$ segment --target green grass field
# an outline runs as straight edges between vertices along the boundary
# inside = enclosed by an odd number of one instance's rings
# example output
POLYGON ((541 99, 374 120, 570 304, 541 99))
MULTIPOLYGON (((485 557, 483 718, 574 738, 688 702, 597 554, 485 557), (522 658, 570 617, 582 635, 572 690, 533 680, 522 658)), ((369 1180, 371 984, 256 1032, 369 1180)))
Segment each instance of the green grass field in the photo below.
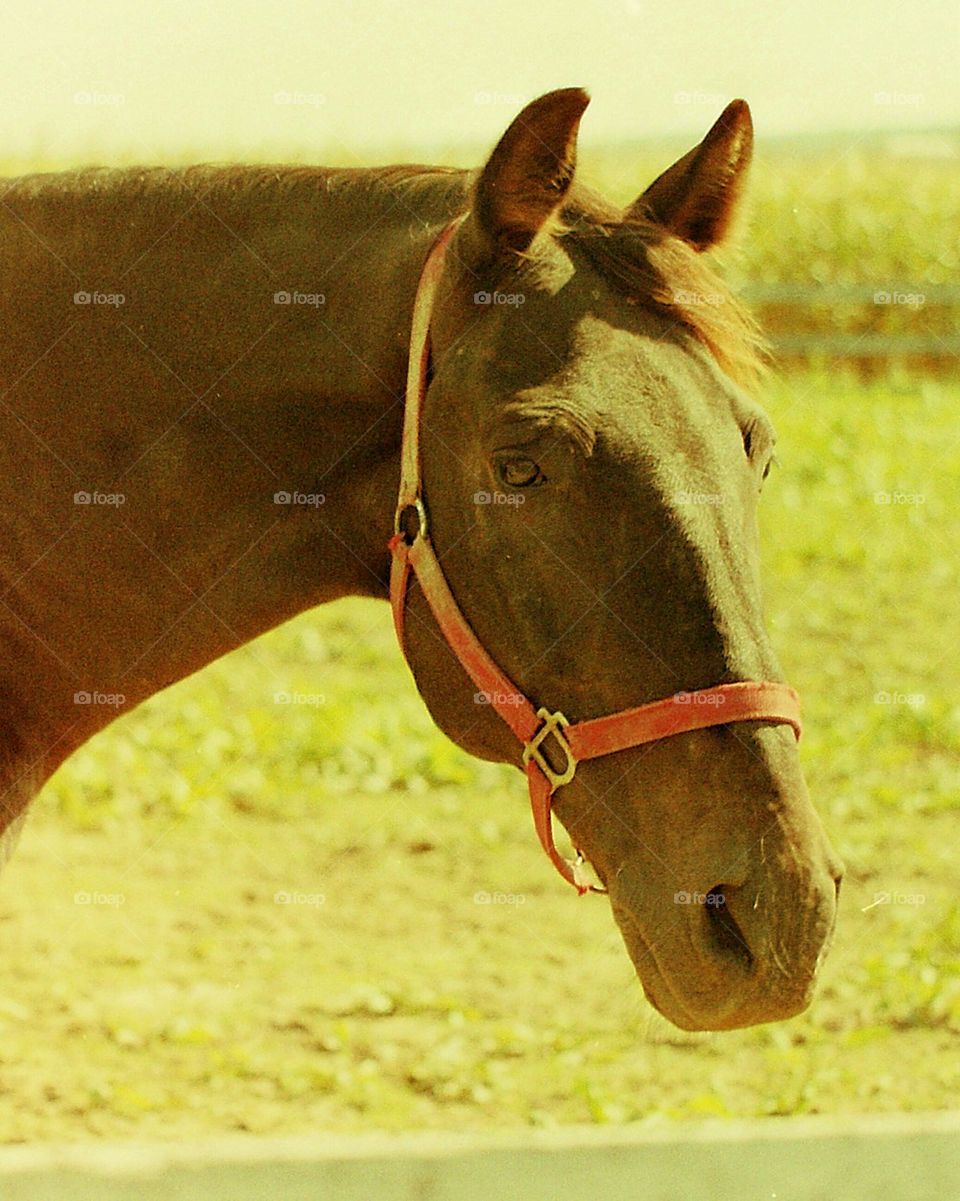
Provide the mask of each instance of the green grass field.
POLYGON ((575 897, 555 876, 536 845, 519 774, 468 760, 431 726, 394 644, 386 605, 354 600, 308 614, 130 713, 74 757, 44 791, 0 885, 5 972, 0 989, 0 1141, 83 1139, 101 1135, 176 1138, 234 1130, 278 1132, 675 1120, 704 1116, 931 1109, 955 1106, 960 1084, 960 914, 955 856, 960 788, 957 585, 960 452, 955 435, 960 388, 940 381, 861 384, 840 375, 799 375, 772 382, 767 403, 780 432, 779 461, 762 504, 768 617, 787 673, 805 697, 807 728, 801 750, 813 794, 848 868, 837 939, 812 1010, 788 1023, 717 1036, 680 1035, 645 1006, 604 900, 575 897), (277 704, 277 692, 308 694, 311 703, 277 704))

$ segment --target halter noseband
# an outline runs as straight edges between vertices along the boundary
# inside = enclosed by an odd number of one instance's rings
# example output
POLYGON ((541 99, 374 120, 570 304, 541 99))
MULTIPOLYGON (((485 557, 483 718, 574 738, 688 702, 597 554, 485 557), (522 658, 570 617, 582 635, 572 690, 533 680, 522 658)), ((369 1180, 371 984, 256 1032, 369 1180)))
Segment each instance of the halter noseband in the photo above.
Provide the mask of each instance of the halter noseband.
POLYGON ((404 615, 410 572, 414 573, 443 636, 467 674, 523 746, 521 759, 527 776, 535 828, 542 847, 562 877, 582 893, 605 890, 588 883, 582 871, 583 856, 572 862, 559 855, 553 840, 551 798, 556 789, 572 781, 579 762, 648 743, 683 732, 741 721, 759 721, 791 725, 798 740, 801 732, 799 697, 791 687, 777 682, 742 681, 684 693, 594 719, 572 723, 560 712, 536 706, 503 672, 483 647, 456 602, 431 541, 422 490, 420 451, 420 426, 428 379, 430 318, 447 246, 462 217, 448 224, 431 248, 420 278, 413 310, 401 455, 401 477, 394 533, 388 544, 391 555, 390 596, 397 636, 404 651, 404 615), (557 771, 544 752, 548 742, 561 769, 557 771))

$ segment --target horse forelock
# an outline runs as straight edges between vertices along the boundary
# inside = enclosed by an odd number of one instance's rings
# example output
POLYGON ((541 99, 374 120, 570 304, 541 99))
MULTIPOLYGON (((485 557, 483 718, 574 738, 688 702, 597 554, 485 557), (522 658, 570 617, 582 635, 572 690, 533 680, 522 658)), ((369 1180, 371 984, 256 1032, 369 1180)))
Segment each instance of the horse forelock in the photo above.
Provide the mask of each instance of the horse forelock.
POLYGON ((557 235, 579 249, 602 277, 624 295, 681 325, 709 350, 718 363, 736 383, 752 388, 764 373, 766 345, 756 321, 700 253, 653 222, 624 213, 596 193, 577 186, 563 209, 563 225, 557 235))

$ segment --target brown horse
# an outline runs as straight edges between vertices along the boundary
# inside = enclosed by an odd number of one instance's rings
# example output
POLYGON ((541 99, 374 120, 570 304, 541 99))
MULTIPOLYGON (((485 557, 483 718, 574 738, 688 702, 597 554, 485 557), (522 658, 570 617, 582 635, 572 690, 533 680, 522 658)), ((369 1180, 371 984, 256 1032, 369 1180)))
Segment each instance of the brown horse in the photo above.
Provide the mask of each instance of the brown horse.
MULTIPOLYGON (((370 170, 218 168, 88 171, 7 181, 0 210, 4 335, 0 351, 2 490, 2 826, 11 830, 43 782, 71 751, 128 708, 304 609, 349 594, 387 596, 412 299, 429 246, 452 217, 467 212, 446 257, 433 319, 433 372, 423 419, 423 470, 434 544, 455 597, 486 649, 524 691, 579 720, 707 685, 779 678, 760 612, 755 506, 774 442, 769 423, 747 392, 757 373, 754 326, 700 257, 725 236, 742 190, 753 138, 747 105, 734 101, 701 144, 661 176, 624 212, 573 184, 575 139, 587 95, 571 88, 542 97, 519 114, 479 174, 410 166, 370 170)), ((648 998, 681 1028, 718 1029, 788 1017, 806 1006, 833 924, 840 869, 808 799, 790 729, 748 721, 688 732, 584 764, 556 801, 556 813, 597 870, 648 998)), ((407 608, 406 649, 420 691, 441 729, 473 755, 517 763, 518 746, 452 656, 415 584, 407 608)))

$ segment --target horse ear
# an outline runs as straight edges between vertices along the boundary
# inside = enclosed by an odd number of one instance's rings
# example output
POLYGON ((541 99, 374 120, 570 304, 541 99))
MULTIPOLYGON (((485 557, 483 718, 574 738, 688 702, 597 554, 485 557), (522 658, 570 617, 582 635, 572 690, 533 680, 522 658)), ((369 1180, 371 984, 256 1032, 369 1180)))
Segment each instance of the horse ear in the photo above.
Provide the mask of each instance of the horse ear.
POLYGON ((495 257, 505 251, 524 252, 562 202, 574 177, 577 133, 581 117, 589 101, 589 95, 579 87, 552 91, 532 102, 519 113, 500 140, 477 179, 472 205, 474 232, 484 242, 487 253, 495 257))
POLYGON ((753 128, 749 108, 745 101, 737 99, 729 104, 703 140, 654 181, 629 208, 628 215, 653 220, 701 252, 721 242, 728 231, 742 195, 753 148, 753 128))

